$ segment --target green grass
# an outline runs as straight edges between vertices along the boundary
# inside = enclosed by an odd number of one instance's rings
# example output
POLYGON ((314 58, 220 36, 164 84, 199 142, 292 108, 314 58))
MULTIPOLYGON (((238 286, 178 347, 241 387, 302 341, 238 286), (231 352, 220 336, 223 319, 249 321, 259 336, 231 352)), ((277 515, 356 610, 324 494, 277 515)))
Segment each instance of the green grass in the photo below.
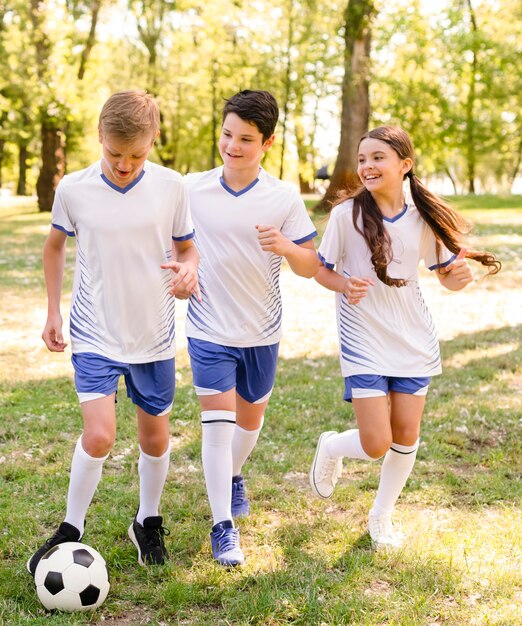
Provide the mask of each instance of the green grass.
MULTIPOLYGON (((345 472, 331 501, 312 499, 306 477, 318 434, 325 429, 343 430, 355 424, 351 407, 341 401, 342 386, 335 355, 281 360, 261 439, 245 471, 252 502, 252 516, 239 522, 247 563, 242 569, 228 571, 213 564, 208 537, 210 519, 200 461, 199 411, 184 353, 178 358, 181 366, 171 427, 173 446, 171 467, 162 506, 171 533, 167 540, 172 559, 168 567, 141 569, 126 533, 138 499, 136 427, 132 406, 122 392, 118 402, 118 438, 88 516, 85 541, 100 551, 107 560, 112 588, 104 605, 93 614, 48 614, 40 605, 24 563, 42 539, 48 537, 63 518, 71 452, 82 426, 67 357, 47 354, 39 345, 38 334, 46 310, 40 256, 50 216, 36 213, 31 204, 0 208, 0 286, 2 327, 0 409, 0 624, 164 624, 255 625, 456 626, 514 626, 522 623, 521 415, 522 331, 520 324, 461 333, 443 344, 444 374, 434 379, 428 400, 418 461, 396 511, 408 539, 404 549, 390 553, 373 552, 364 525, 378 480, 379 464, 345 462, 345 472)), ((503 271, 491 283, 490 298, 505 289, 520 290, 521 209, 492 198, 475 210, 463 207, 476 224, 475 241, 496 251, 505 262, 503 271)), ((65 289, 71 289, 71 271, 69 267, 65 289)))

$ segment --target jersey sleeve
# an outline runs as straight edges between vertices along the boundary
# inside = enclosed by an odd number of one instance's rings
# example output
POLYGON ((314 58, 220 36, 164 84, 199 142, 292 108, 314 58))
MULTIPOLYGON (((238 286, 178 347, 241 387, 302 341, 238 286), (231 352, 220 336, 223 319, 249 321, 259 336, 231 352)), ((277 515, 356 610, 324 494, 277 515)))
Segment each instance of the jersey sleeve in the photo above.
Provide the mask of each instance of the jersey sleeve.
POLYGON ((437 251, 436 238, 433 232, 426 223, 425 225, 421 245, 420 255, 426 267, 432 271, 442 267, 445 267, 454 261, 457 256, 449 250, 442 244, 440 246, 440 259, 437 258, 437 251))
POLYGON ((281 230, 282 234, 296 244, 301 244, 314 238, 317 234, 315 227, 307 211, 303 199, 296 193, 291 194, 290 203, 290 210, 281 230))
POLYGON ((325 230, 318 252, 319 258, 325 267, 329 269, 334 269, 337 264, 339 264, 344 254, 346 229, 342 227, 342 215, 340 211, 340 205, 332 210, 329 221, 325 230))
POLYGON ((178 194, 176 210, 174 214, 172 234, 172 239, 176 241, 183 241, 191 239, 194 237, 194 230, 190 211, 188 190, 185 182, 181 181, 177 191, 178 194))
POLYGON ((75 236, 75 230, 68 213, 64 189, 63 178, 59 183, 56 190, 52 208, 52 226, 72 237, 75 236))

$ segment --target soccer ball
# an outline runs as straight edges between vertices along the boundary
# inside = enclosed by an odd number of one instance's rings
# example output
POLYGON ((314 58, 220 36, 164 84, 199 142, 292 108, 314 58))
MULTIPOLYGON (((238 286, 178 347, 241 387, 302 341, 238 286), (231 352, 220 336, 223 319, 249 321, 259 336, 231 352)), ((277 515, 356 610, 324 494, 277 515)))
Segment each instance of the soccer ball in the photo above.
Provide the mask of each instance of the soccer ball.
POLYGON ((35 583, 38 596, 45 608, 69 611, 80 611, 98 608, 104 602, 110 587, 105 560, 96 550, 86 544, 75 542, 65 542, 57 545, 50 549, 40 560, 35 570, 35 583))

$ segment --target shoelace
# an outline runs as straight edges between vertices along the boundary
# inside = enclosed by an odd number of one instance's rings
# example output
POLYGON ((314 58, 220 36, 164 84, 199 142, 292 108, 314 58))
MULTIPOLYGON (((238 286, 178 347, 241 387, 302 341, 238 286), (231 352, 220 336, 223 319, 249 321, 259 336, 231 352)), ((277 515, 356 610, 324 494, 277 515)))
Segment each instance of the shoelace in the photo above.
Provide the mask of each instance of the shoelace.
POLYGON ((338 468, 338 459, 331 457, 322 464, 319 479, 322 480, 326 478, 330 478, 335 474, 337 478, 338 468))
POLYGON ((383 517, 370 518, 369 524, 370 526, 371 534, 378 537, 382 539, 387 539, 393 541, 400 539, 400 534, 395 530, 393 526, 390 518, 382 516, 383 517))
POLYGON ((233 500, 234 504, 236 504, 241 503, 244 499, 245 495, 244 484, 241 482, 237 483, 236 483, 235 489, 233 491, 233 500))
POLYGON ((239 537, 238 533, 236 529, 223 529, 217 539, 218 540, 219 550, 222 553, 237 549, 239 546, 239 537))
POLYGON ((160 528, 145 529, 145 533, 148 543, 152 546, 156 547, 160 547, 164 544, 163 537, 170 535, 170 530, 162 526, 158 527, 160 528))

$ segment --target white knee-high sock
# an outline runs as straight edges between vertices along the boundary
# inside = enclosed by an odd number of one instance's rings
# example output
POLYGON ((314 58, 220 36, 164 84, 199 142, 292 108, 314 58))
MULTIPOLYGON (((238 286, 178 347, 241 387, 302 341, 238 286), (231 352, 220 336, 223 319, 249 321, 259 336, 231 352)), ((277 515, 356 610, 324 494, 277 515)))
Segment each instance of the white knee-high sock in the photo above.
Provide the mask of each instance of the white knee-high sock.
POLYGON ((202 460, 208 496, 213 518, 215 524, 227 520, 232 520, 231 507, 232 477, 232 443, 236 421, 236 413, 231 411, 203 411, 201 415, 202 425, 202 460))
POLYGON ((373 461, 378 459, 369 456, 364 450, 361 444, 359 430, 357 429, 352 429, 342 433, 330 436, 325 443, 326 452, 333 457, 347 457, 349 458, 373 461))
POLYGON ((93 457, 86 453, 82 446, 82 438, 81 435, 76 444, 71 465, 70 477, 67 501, 67 509, 65 521, 75 527, 80 531, 80 535, 83 535, 85 518, 86 514, 102 475, 103 464, 109 455, 102 457, 93 457))
POLYGON ((160 457, 155 457, 147 454, 140 448, 140 454, 138 464, 138 469, 140 480, 140 498, 139 507, 136 517, 137 522, 143 525, 143 520, 148 517, 158 515, 160 500, 168 473, 170 457, 170 443, 167 449, 160 457))
POLYGON ((262 417, 260 426, 254 430, 246 430, 236 424, 232 442, 233 476, 237 476, 241 474, 241 471, 244 464, 254 448, 256 444, 264 422, 264 417, 262 417))
POLYGON ((371 511, 379 515, 386 514, 391 514, 398 499, 412 471, 414 465, 419 444, 419 439, 414 445, 410 446, 393 443, 384 458, 381 470, 381 475, 377 494, 371 511))

